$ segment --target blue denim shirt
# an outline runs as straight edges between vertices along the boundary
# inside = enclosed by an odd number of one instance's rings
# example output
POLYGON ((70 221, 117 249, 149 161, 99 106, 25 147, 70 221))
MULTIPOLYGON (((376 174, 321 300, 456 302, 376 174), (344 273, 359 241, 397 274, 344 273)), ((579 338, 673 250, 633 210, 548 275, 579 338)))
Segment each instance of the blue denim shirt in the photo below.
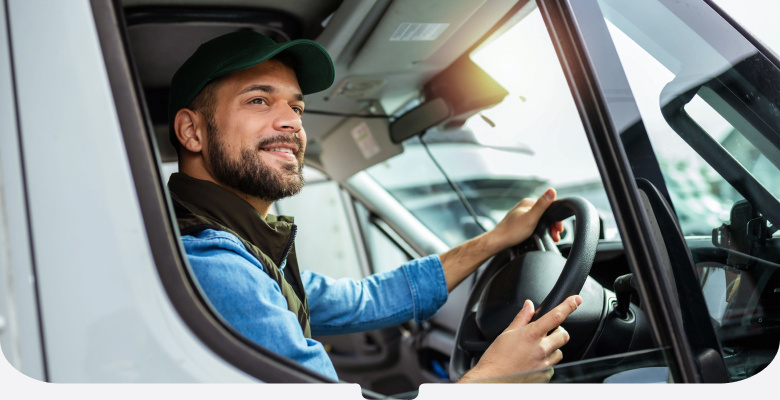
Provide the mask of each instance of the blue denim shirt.
MULTIPOLYGON (((207 229, 194 236, 182 236, 183 244, 198 284, 212 305, 225 321, 243 335, 265 348, 292 359, 317 372, 337 380, 336 371, 321 343, 304 336, 295 314, 288 310, 286 301, 277 283, 264 272, 261 264, 233 234, 207 229)), ((411 319, 419 321, 429 318, 443 305, 449 295, 439 257, 434 255, 404 263, 399 269, 373 275, 360 281, 345 278, 335 279, 310 271, 302 271, 301 278, 308 298, 312 335, 331 335, 371 330, 396 325, 411 319)))

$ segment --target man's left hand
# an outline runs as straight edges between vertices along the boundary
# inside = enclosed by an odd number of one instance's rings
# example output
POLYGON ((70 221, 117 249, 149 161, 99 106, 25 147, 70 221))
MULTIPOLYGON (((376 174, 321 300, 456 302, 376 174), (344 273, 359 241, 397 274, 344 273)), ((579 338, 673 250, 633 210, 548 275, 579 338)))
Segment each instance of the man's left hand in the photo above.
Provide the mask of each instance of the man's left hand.
MULTIPOLYGON (((537 199, 525 198, 516 204, 490 233, 495 241, 501 244, 497 246, 503 249, 517 244, 525 240, 530 237, 537 225, 540 218, 544 212, 555 199, 557 193, 551 188, 546 190, 544 194, 537 199)), ((560 220, 550 226, 550 232, 552 239, 557 243, 560 239, 560 235, 563 231, 563 224, 560 220)))

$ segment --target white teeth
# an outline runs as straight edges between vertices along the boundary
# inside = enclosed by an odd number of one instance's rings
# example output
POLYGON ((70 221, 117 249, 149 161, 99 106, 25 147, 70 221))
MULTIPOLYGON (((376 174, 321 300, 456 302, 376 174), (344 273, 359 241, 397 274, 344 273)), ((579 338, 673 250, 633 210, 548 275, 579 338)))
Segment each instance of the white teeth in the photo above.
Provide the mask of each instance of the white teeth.
POLYGON ((274 151, 290 153, 292 154, 294 152, 290 149, 286 148, 272 148, 270 149, 266 149, 266 151, 274 151))

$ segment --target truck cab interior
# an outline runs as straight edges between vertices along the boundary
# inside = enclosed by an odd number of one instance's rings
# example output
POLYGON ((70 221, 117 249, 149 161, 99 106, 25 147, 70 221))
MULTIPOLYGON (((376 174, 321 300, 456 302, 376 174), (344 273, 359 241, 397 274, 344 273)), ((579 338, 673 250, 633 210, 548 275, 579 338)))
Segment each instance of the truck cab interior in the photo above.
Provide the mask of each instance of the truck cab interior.
MULTIPOLYGON (((682 5, 660 0, 634 7, 608 0, 571 5, 571 14, 583 15, 580 29, 594 34, 570 50, 553 25, 571 23, 543 1, 426 1, 218 2, 157 2, 125 0, 116 11, 123 22, 128 55, 136 76, 162 177, 175 168, 175 154, 167 142, 167 91, 172 72, 204 41, 233 30, 251 29, 281 41, 303 38, 319 41, 330 53, 336 67, 336 81, 331 89, 308 96, 303 122, 309 138, 306 161, 309 186, 300 197, 278 202, 276 211, 296 215, 313 225, 322 223, 306 216, 306 209, 319 196, 332 198, 352 235, 352 257, 334 255, 332 274, 359 278, 412 257, 440 252, 492 227, 516 200, 537 195, 550 185, 558 188, 560 198, 584 198, 588 204, 558 214, 567 221, 567 239, 555 246, 541 236, 497 256, 451 295, 445 307, 433 319, 362 334, 317 338, 326 344, 341 379, 387 395, 415 390, 421 383, 454 381, 467 370, 514 315, 526 297, 539 304, 569 291, 582 292, 586 307, 565 324, 574 339, 564 349, 565 363, 556 369, 553 381, 604 382, 642 373, 661 381, 684 381, 691 374, 705 381, 733 381, 756 374, 773 359, 778 343, 779 281, 777 232, 778 160, 777 63, 772 53, 751 43, 707 2, 696 3, 696 17, 682 5), (603 93, 598 106, 612 118, 606 127, 583 124, 590 116, 579 96, 588 75, 603 93), (591 58, 592 68, 566 73, 561 58, 595 54, 596 32, 610 39, 604 58, 591 58), (632 225, 616 200, 626 191, 633 191, 632 218, 645 221, 632 225), (690 352, 697 371, 687 371, 674 351, 678 344, 690 352), (607 174, 631 169, 634 179, 618 183, 607 174), (655 243, 640 251, 630 237, 645 236, 655 243), (660 30, 649 16, 664 18, 673 29, 660 30), (619 89, 631 97, 630 106, 614 100, 619 89), (356 128, 368 133, 367 140, 356 140, 356 128), (651 268, 631 264, 644 257, 651 268), (610 71, 623 79, 606 79, 610 71), (647 64, 640 71, 637 57, 647 64)), ((300 249, 318 239, 305 233, 298 239, 300 249)))
MULTIPOLYGON (((563 349, 564 361, 554 367, 553 383, 705 383, 742 381, 763 372, 776 356, 780 337, 780 66, 776 53, 740 26, 712 0, 622 2, 618 0, 319 0, 90 0, 97 41, 115 109, 104 117, 118 125, 122 141, 92 152, 107 172, 128 164, 129 172, 106 179, 117 186, 126 179, 133 186, 109 195, 132 200, 125 212, 139 212, 142 228, 118 230, 106 237, 137 233, 153 260, 154 280, 142 281, 145 270, 138 266, 124 283, 132 304, 170 304, 178 319, 156 324, 172 331, 177 320, 216 360, 177 375, 167 375, 186 355, 147 370, 106 363, 97 349, 89 356, 104 363, 90 379, 98 381, 185 381, 195 376, 278 383, 319 383, 332 381, 244 338, 213 309, 194 280, 182 246, 166 182, 177 169, 176 153, 168 142, 168 92, 172 74, 202 42, 235 30, 254 30, 281 42, 303 38, 319 42, 333 58, 337 74, 332 88, 308 96, 302 119, 308 138, 304 172, 308 184, 299 195, 278 201, 271 213, 295 216, 299 229, 296 245, 300 267, 333 276, 360 279, 417 257, 439 254, 494 227, 519 199, 537 196, 554 186, 561 201, 551 208, 529 240, 494 256, 450 294, 446 303, 433 318, 355 334, 320 337, 342 381, 360 384, 365 398, 413 398, 421 384, 455 382, 473 365, 528 298, 543 309, 576 292, 586 300, 564 325, 573 338, 563 349), (545 233, 548 223, 564 220, 565 238, 556 244, 545 233), (221 373, 223 364, 241 373, 221 373), (108 157, 115 149, 128 157, 108 157)), ((91 291, 50 298, 47 289, 86 273, 76 268, 70 275, 38 258, 41 309, 60 318, 65 308, 81 310, 91 291)), ((54 330, 69 323, 40 317, 49 340, 82 340, 84 335, 54 330)), ((70 153, 39 145, 33 154, 66 170, 70 153)), ((27 168, 27 184, 35 189, 37 175, 86 184, 82 175, 61 177, 52 165, 42 172, 27 168)), ((8 17, 37 15, 17 1, 7 8, 8 17)), ((67 351, 52 345, 47 350, 52 372, 67 351)), ((495 378, 495 382, 527 382, 535 371, 495 378)), ((69 373, 58 370, 45 380, 56 381, 69 373)), ((21 23, 7 29, 19 40, 21 23)), ((184 340, 160 348, 184 348, 184 340)), ((164 344, 175 340, 149 334, 164 344)), ((37 121, 19 111, 15 118, 37 121)), ((155 312, 132 321, 160 317, 155 312)), ((20 123, 30 133, 35 125, 20 123)))

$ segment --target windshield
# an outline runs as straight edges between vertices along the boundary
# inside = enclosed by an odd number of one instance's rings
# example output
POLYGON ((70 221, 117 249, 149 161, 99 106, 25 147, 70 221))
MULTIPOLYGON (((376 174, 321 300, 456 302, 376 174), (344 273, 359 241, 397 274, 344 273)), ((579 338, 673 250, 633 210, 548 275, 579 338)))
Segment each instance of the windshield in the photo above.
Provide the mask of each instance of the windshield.
MULTIPOLYGON (((604 226, 605 240, 620 240, 617 229, 592 153, 584 150, 590 148, 560 65, 538 9, 531 2, 504 29, 471 54, 471 59, 509 92, 501 103, 471 116, 462 126, 447 130, 430 130, 423 137, 406 140, 402 154, 368 169, 368 173, 451 247, 492 228, 522 198, 539 196, 549 187, 556 188, 559 198, 576 195, 584 197, 597 207, 604 226), (514 51, 504 51, 510 45, 514 51), (549 118, 554 109, 555 118, 549 118)), ((571 241, 571 237, 564 237, 563 242, 571 241)))

